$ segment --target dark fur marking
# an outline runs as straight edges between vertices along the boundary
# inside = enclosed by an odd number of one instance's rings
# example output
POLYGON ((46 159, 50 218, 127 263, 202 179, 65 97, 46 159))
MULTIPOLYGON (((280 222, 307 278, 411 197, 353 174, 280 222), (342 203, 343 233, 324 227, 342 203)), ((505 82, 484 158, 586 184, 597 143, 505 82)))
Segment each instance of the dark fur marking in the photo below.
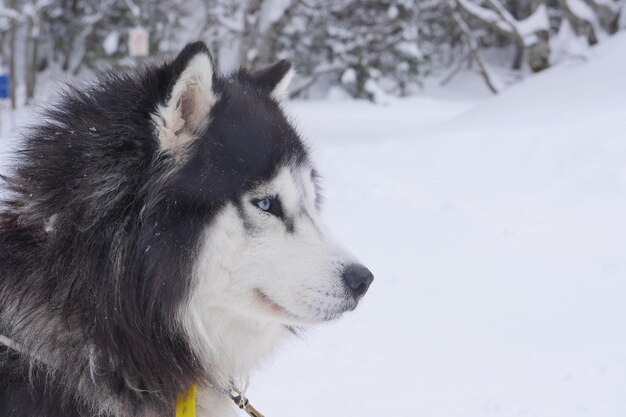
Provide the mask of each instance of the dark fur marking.
POLYGON ((313 219, 308 211, 309 210, 303 210, 302 213, 304 216, 310 220, 311 224, 319 235, 321 235, 323 234, 321 230, 319 228, 316 223, 313 219))
POLYGON ((321 176, 316 169, 312 169, 311 174, 311 178, 313 182, 315 189, 315 203, 317 210, 321 209, 324 201, 322 192, 321 181, 321 176))
POLYGON ((258 71, 257 71, 252 74, 256 84, 262 88, 267 94, 271 93, 278 84, 285 76, 293 66, 291 62, 286 60, 282 60, 269 67, 258 71))
POLYGON ((292 234, 295 232, 295 227, 293 218, 284 218, 283 221, 286 227, 286 229, 287 233, 292 234))

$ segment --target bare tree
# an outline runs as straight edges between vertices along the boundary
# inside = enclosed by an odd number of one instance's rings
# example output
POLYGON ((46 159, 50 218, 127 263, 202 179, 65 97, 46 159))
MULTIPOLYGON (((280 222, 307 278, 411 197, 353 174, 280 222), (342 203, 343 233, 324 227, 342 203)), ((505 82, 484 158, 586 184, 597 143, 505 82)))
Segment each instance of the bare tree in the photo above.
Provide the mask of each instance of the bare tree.
POLYGON ((484 0, 488 7, 483 7, 469 0, 458 0, 457 4, 464 13, 480 22, 491 30, 512 40, 517 50, 513 63, 513 69, 520 69, 526 52, 531 51, 528 55, 528 62, 531 69, 536 72, 546 68, 549 61, 548 57, 550 52, 549 45, 549 24, 546 10, 544 4, 538 4, 531 15, 522 21, 517 20, 502 4, 499 0, 484 0))
POLYGON ((34 98, 37 79, 37 74, 39 70, 39 55, 42 25, 42 13, 45 8, 51 4, 51 0, 38 0, 36 3, 25 9, 25 16, 27 17, 29 25, 28 36, 28 48, 27 46, 28 58, 26 68, 26 95, 27 102, 31 102, 34 98))
POLYGON ((469 48, 474 59, 478 64, 484 80, 491 91, 496 94, 500 91, 481 53, 477 42, 471 30, 460 14, 460 0, 446 0, 451 10, 453 18, 458 27, 461 31, 464 39, 469 48))
MULTIPOLYGON (((17 73, 16 69, 17 39, 18 18, 12 19, 11 28, 9 34, 10 38, 9 45, 9 84, 11 104, 12 109, 16 109, 17 105, 16 94, 16 88, 17 84, 15 78, 17 73)), ((10 8, 15 11, 17 7, 17 0, 10 0, 10 8)))

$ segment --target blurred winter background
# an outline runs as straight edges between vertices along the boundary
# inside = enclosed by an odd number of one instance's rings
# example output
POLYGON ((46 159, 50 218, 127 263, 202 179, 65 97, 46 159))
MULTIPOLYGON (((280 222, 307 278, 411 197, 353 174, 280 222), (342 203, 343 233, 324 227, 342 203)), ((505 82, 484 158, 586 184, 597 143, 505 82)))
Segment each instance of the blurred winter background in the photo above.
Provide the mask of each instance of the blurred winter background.
POLYGON ((626 7, 623 0, 168 0, 0 0, 0 165, 18 142, 20 127, 30 123, 30 109, 53 101, 58 82, 92 78, 99 67, 126 68, 173 57, 185 42, 201 39, 211 46, 219 69, 225 73, 240 65, 259 68, 283 57, 295 61, 298 72, 286 108, 313 146, 326 189, 325 215, 337 235, 372 268, 377 278, 362 306, 339 322, 322 327, 289 345, 252 380, 249 396, 268 417, 373 416, 468 417, 477 416, 626 417, 626 51, 626 7))

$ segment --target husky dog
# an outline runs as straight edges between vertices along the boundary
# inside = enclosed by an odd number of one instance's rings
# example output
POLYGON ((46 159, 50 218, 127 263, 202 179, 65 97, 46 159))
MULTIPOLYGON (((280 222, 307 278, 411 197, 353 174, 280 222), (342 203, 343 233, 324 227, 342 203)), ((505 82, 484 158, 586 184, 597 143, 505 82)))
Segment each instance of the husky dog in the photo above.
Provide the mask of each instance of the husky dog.
POLYGON ((5 198, 0 213, 0 417, 172 417, 178 396, 197 385, 196 407, 198 417, 224 417, 237 414, 227 394, 234 381, 246 380, 259 362, 265 359, 284 338, 311 324, 334 319, 355 308, 373 280, 373 274, 329 236, 320 219, 319 175, 313 167, 306 147, 280 108, 294 71, 287 60, 256 72, 240 70, 228 76, 218 75, 204 43, 188 44, 171 63, 128 74, 105 73, 99 82, 85 89, 70 88, 57 105, 47 109, 40 123, 28 130, 13 173, 3 178, 5 198))

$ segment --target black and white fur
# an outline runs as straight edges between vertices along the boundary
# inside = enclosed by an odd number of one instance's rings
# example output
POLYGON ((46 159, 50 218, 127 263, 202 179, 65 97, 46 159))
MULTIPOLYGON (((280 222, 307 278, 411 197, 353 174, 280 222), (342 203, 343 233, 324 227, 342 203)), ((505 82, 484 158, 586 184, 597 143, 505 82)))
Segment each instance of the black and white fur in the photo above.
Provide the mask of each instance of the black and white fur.
POLYGON ((202 43, 189 44, 173 62, 129 74, 105 73, 99 82, 84 89, 70 88, 57 105, 47 108, 40 123, 27 131, 13 174, 5 178, 5 199, 0 212, 0 361, 0 415, 15 417, 134 417, 173 416, 176 397, 193 384, 199 384, 198 413, 200 417, 225 417, 236 413, 225 392, 233 381, 246 380, 257 364, 270 355, 280 341, 304 326, 340 317, 345 311, 354 309, 374 277, 331 237, 320 221, 318 175, 312 166, 307 149, 279 106, 294 71, 286 60, 258 72, 242 70, 226 77, 216 74, 209 52, 202 43))

